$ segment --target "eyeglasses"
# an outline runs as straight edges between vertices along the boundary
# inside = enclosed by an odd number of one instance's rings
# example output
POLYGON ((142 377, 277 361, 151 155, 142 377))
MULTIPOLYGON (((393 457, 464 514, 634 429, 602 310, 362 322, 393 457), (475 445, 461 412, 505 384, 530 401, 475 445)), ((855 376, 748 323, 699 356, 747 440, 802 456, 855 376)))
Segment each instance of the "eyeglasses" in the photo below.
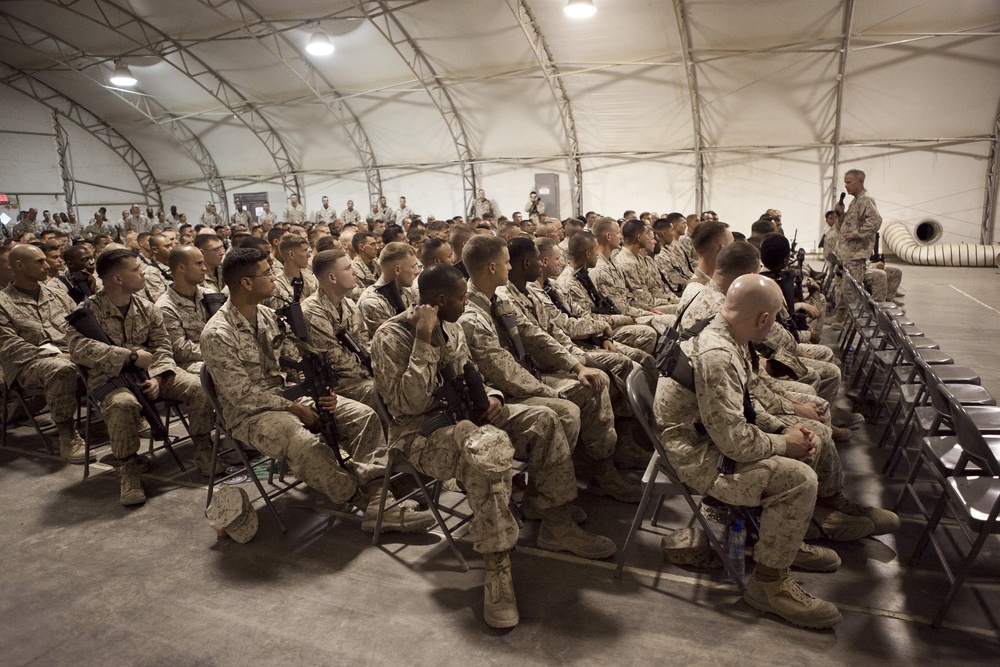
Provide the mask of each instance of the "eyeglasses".
POLYGON ((273 277, 273 273, 269 273, 254 275, 244 276, 247 278, 251 278, 269 277, 273 277))

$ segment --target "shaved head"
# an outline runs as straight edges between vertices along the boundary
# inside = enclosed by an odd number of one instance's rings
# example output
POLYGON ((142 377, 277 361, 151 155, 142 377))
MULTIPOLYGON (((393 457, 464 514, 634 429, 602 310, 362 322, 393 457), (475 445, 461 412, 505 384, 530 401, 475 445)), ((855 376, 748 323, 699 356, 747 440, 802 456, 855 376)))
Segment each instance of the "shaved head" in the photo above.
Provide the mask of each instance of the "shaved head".
POLYGON ((721 314, 731 327, 739 343, 744 343, 751 341, 760 342, 766 337, 783 302, 783 296, 776 282, 758 274, 749 274, 738 277, 734 280, 727 291, 724 305, 721 314))
POLYGON ((45 256, 41 249, 31 244, 20 244, 13 247, 10 251, 8 261, 12 267, 18 262, 29 262, 45 256))

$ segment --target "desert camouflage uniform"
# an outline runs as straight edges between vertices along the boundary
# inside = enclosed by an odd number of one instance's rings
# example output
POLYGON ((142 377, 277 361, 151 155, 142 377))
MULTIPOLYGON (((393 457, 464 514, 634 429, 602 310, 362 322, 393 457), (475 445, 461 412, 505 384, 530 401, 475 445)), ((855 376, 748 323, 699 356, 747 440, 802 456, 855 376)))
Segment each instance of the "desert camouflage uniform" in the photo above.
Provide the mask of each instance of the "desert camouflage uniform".
POLYGON ((340 439, 339 446, 351 454, 354 463, 352 475, 339 465, 332 449, 287 409, 293 403, 282 396, 282 391, 292 386, 278 362, 279 352, 271 344, 279 332, 274 312, 265 306, 257 306, 256 323, 251 323, 228 301, 205 327, 201 341, 208 369, 215 383, 224 421, 232 436, 271 457, 287 457, 292 473, 304 482, 337 502, 347 501, 353 496, 358 485, 383 477, 387 451, 380 421, 372 409, 348 398, 339 396, 335 413, 340 439))
POLYGON ((161 313, 170 339, 173 358, 176 364, 183 369, 195 375, 199 375, 203 360, 200 344, 200 336, 209 317, 201 300, 207 292, 203 287, 197 285, 193 300, 181 295, 171 287, 154 303, 161 313))
POLYGON ((145 232, 150 232, 152 228, 149 218, 141 214, 137 216, 130 215, 124 219, 124 228, 125 232, 135 231, 137 234, 145 232))
MULTIPOLYGON (((159 310, 143 298, 133 294, 125 317, 102 290, 91 299, 90 306, 99 325, 111 341, 110 345, 86 338, 72 327, 67 327, 68 344, 73 361, 89 369, 87 382, 89 390, 94 391, 121 373, 133 349, 144 349, 153 355, 153 362, 146 370, 150 378, 160 378, 159 398, 184 402, 188 408, 189 430, 192 439, 204 443, 213 427, 212 409, 197 377, 177 367, 171 354, 170 339, 159 310)), ((116 457, 124 459, 136 453, 139 446, 140 404, 128 389, 115 389, 98 404, 108 429, 112 450, 116 457)))
POLYGON ((301 224, 306 222, 308 215, 306 209, 302 203, 297 203, 294 207, 290 204, 284 209, 283 216, 283 221, 287 223, 297 223, 301 224))
POLYGON ((207 292, 223 292, 226 287, 222 275, 221 265, 212 270, 207 272, 203 286, 207 292))
MULTIPOLYGON (((288 275, 282 266, 275 266, 276 275, 274 295, 265 301, 265 305, 277 309, 293 301, 294 291, 291 283, 292 277, 288 275)), ((300 300, 304 299, 318 291, 318 281, 312 272, 303 269, 300 273, 303 282, 300 300)))
POLYGON ((841 299, 838 303, 838 307, 845 307, 853 302, 853 293, 846 282, 848 273, 861 286, 864 281, 867 261, 873 252, 875 236, 882 224, 882 219, 877 209, 875 202, 866 190, 862 189, 853 199, 841 220, 837 248, 837 254, 845 269, 845 274, 840 293, 841 299))
POLYGON ((408 206, 407 207, 396 210, 392 218, 392 222, 397 225, 402 226, 403 220, 407 218, 412 219, 415 214, 414 210, 408 206))
POLYGON ((805 462, 785 457, 785 438, 777 433, 785 425, 757 407, 756 425, 749 424, 744 413, 744 389, 752 372, 746 346, 737 343, 727 322, 719 314, 700 335, 681 344, 690 359, 695 376, 696 394, 669 379, 659 378, 653 411, 661 443, 681 479, 699 492, 708 494, 726 503, 750 507, 762 506, 759 539, 754 552, 756 562, 777 569, 790 567, 805 535, 818 493, 822 497, 833 495, 842 485, 843 474, 835 448, 819 444, 815 455, 805 462), (723 475, 717 469, 720 452, 736 461, 736 473, 723 475))
POLYGON ((278 219, 277 214, 273 211, 269 211, 261 214, 258 219, 258 223, 262 225, 266 222, 270 222, 272 225, 277 223, 278 219))
POLYGON ((374 409, 375 405, 372 375, 356 356, 345 348, 337 338, 337 334, 344 329, 351 333, 360 347, 370 353, 371 347, 370 336, 356 304, 348 297, 343 298, 339 306, 335 306, 321 290, 302 301, 302 310, 308 329, 309 342, 314 348, 328 352, 330 362, 339 376, 338 394, 360 402, 374 409))
POLYGON ((666 282, 667 281, 671 288, 682 288, 686 282, 690 277, 690 273, 685 265, 683 271, 674 261, 673 243, 667 246, 661 246, 660 250, 653 258, 654 263, 666 282))
MULTIPOLYGON (((466 420, 439 428, 426 436, 419 433, 425 422, 441 410, 441 404, 433 395, 438 385, 438 373, 449 363, 459 375, 471 358, 461 325, 445 322, 435 332, 431 344, 418 340, 404 313, 394 317, 378 330, 372 341, 372 354, 377 388, 393 418, 388 432, 392 449, 400 451, 411 464, 422 472, 438 479, 456 478, 461 481, 474 515, 470 528, 474 541, 473 548, 480 553, 505 552, 515 546, 519 528, 509 509, 513 458, 526 459, 535 499, 533 504, 542 510, 559 507, 576 498, 576 482, 571 450, 557 416, 545 406, 504 405, 502 422, 497 426, 489 425, 479 426, 466 420)), ((487 389, 491 396, 503 398, 495 389, 487 389)))
POLYGON ((619 271, 637 306, 645 310, 655 309, 663 313, 671 313, 675 311, 676 298, 668 298, 657 273, 646 265, 643 257, 637 256, 624 247, 615 257, 612 263, 619 271))
POLYGON ((372 265, 368 264, 358 255, 352 260, 351 264, 355 271, 358 286, 361 290, 373 284, 380 278, 381 270, 378 264, 372 265))
POLYGON ((763 344, 772 351, 774 358, 794 368, 798 365, 805 368, 796 379, 801 382, 811 385, 823 399, 833 404, 836 399, 841 380, 841 370, 833 361, 833 351, 828 346, 798 343, 792 335, 779 323, 775 321, 763 344), (812 355, 809 357, 802 356, 803 352, 812 355))
POLYGON ((349 210, 345 208, 341 213, 340 216, 343 220, 345 225, 352 224, 356 225, 361 219, 361 215, 357 209, 349 210))
POLYGON ((66 292, 60 291, 41 283, 37 301, 11 284, 0 291, 0 366, 3 372, 3 380, 9 384, 16 380, 25 388, 44 388, 53 422, 66 423, 73 420, 77 404, 77 373, 74 364, 69 359, 60 359, 55 356, 68 350, 65 316, 76 309, 76 305, 66 292))
POLYGON ((142 258, 144 263, 142 267, 145 278, 145 296, 150 302, 155 303, 167 290, 172 281, 172 277, 167 267, 159 264, 154 258, 142 258))
POLYGON ((388 206, 374 208, 372 217, 375 222, 382 222, 387 226, 393 223, 394 217, 394 209, 388 206))
MULTIPOLYGON (((373 336, 378 327, 397 314, 389 302, 377 289, 385 285, 386 281, 380 276, 376 282, 363 290, 357 302, 357 307, 363 320, 369 336, 373 336)), ((412 290, 408 288, 399 290, 403 305, 408 308, 417 302, 412 290)))
POLYGON ((598 291, 605 295, 613 301, 620 312, 635 318, 637 323, 646 324, 661 332, 673 325, 674 316, 666 315, 654 315, 637 305, 623 274, 612 262, 602 254, 598 252, 597 265, 589 273, 598 291))
POLYGON ((217 213, 205 211, 199 215, 199 223, 205 226, 213 229, 223 222, 221 218, 217 213))
POLYGON ((563 423, 568 442, 573 446, 579 436, 586 454, 596 461, 606 459, 614 453, 617 437, 614 427, 614 417, 608 392, 597 395, 577 380, 573 369, 581 361, 514 307, 514 315, 517 329, 525 350, 535 361, 543 373, 540 380, 518 363, 510 350, 511 344, 494 319, 491 308, 493 301, 506 301, 497 295, 491 300, 470 281, 468 285, 468 300, 465 311, 459 320, 475 361, 487 383, 501 390, 510 400, 531 405, 544 405, 557 413, 563 423))
POLYGON ((99 223, 92 220, 91 224, 86 227, 84 231, 84 237, 91 239, 99 235, 104 234, 110 236, 116 242, 121 242, 124 234, 121 225, 113 221, 105 220, 99 223))
POLYGON ((327 225, 333 222, 337 217, 337 213, 335 209, 331 207, 323 208, 322 206, 317 209, 314 215, 314 221, 319 224, 327 225))
POLYGON ((596 305, 586 290, 574 276, 575 270, 568 264, 563 270, 556 282, 560 292, 567 298, 567 306, 572 310, 577 309, 581 312, 589 313, 593 317, 611 326, 614 333, 613 339, 616 343, 622 342, 649 354, 653 352, 658 335, 656 330, 648 324, 628 324, 628 315, 606 315, 593 312, 596 305))

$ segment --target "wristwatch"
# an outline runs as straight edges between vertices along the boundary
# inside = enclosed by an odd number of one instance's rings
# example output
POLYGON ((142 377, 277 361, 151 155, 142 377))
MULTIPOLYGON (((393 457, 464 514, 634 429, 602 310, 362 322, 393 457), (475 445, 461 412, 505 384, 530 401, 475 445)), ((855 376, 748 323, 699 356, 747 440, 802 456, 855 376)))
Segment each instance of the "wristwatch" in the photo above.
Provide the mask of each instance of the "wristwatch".
POLYGON ((129 358, 129 363, 134 364, 137 362, 138 354, 137 356, 137 352, 134 348, 130 353, 129 358))

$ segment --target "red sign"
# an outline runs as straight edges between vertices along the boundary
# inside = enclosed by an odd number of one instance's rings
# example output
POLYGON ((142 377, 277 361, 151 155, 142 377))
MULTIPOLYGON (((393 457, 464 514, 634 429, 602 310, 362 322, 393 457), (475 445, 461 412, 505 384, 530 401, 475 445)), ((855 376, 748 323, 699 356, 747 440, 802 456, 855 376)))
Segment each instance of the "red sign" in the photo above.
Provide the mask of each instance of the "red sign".
POLYGON ((9 203, 9 199, 8 195, 4 194, 0 194, 0 205, 5 205, 9 203))

